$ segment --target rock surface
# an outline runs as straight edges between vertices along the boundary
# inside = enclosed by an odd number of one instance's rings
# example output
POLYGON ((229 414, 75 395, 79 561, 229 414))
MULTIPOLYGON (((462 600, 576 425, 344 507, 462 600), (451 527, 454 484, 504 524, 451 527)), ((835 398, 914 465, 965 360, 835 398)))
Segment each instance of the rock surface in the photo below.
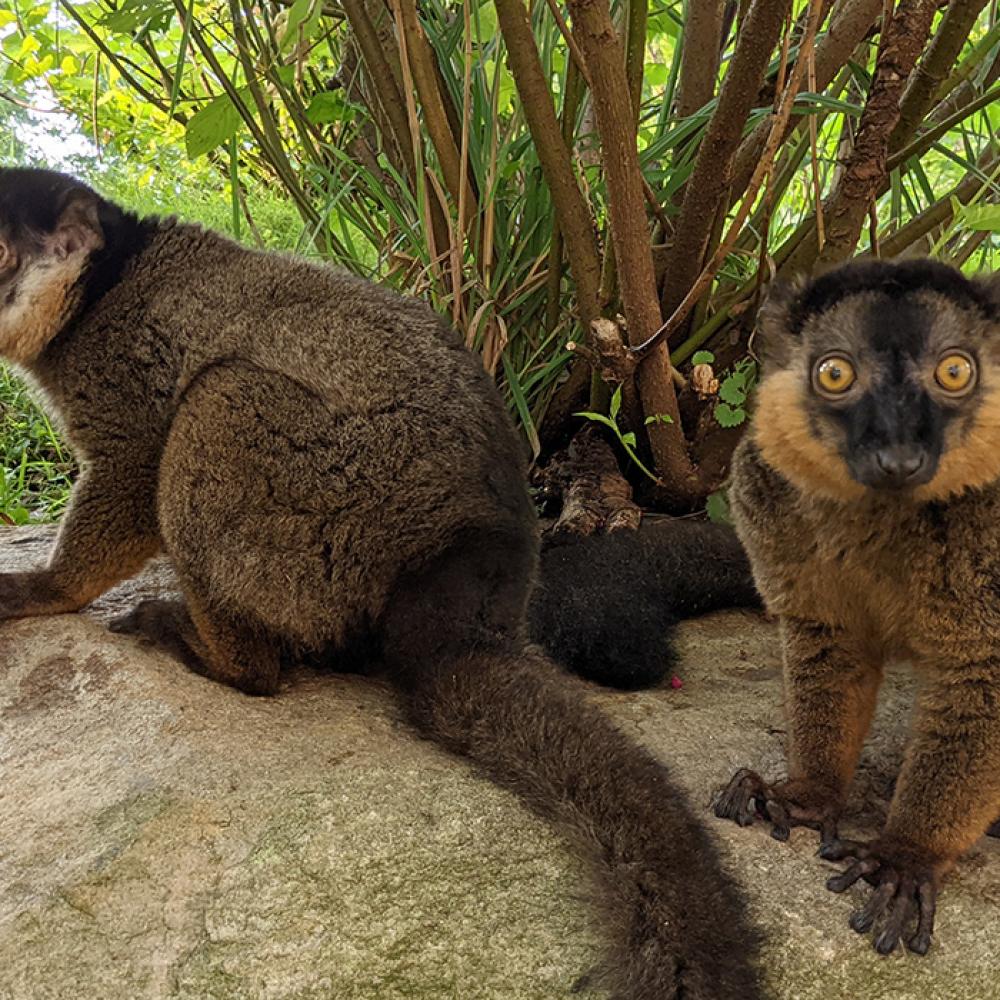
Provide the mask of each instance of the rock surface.
MULTIPOLYGON (((547 826, 460 762, 413 735, 388 688, 364 678, 297 671, 276 699, 254 700, 190 674, 169 656, 104 630, 106 618, 171 585, 167 567, 156 566, 79 615, 5 624, 0 640, 0 1000, 184 998, 190 1000, 462 998, 466 1000, 593 998, 601 994, 573 989, 596 952, 580 865, 547 826)), ((1000 841, 982 840, 949 881, 940 901, 936 943, 927 959, 901 954, 882 960, 846 924, 862 889, 834 897, 822 885, 833 867, 815 857, 815 834, 794 830, 790 844, 776 843, 761 826, 746 830, 714 820, 706 808, 713 789, 743 764, 780 774, 784 755, 776 629, 754 614, 730 612, 687 623, 682 632, 684 686, 637 694, 593 693, 619 724, 669 762, 721 845, 770 941, 764 963, 775 1000, 1000 1000, 1000 841)), ((891 673, 855 789, 862 833, 882 816, 905 739, 912 689, 906 673, 891 673)), ((41 563, 52 534, 34 527, 0 532, 0 566, 8 569, 41 563)))

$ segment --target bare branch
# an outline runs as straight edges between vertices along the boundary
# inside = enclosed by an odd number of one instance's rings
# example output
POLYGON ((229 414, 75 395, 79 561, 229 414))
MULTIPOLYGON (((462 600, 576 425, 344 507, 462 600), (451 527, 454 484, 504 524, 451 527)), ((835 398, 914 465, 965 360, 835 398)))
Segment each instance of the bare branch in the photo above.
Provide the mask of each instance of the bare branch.
MULTIPOLYGON (((882 0, 847 0, 835 9, 829 29, 816 45, 814 54, 815 68, 815 83, 808 85, 816 92, 823 92, 831 83, 879 17, 882 9, 882 0)), ((742 194, 750 180, 769 131, 769 121, 760 123, 740 144, 733 166, 730 203, 734 204, 742 194)), ((788 132, 796 126, 796 119, 790 119, 788 132)))
POLYGON ((683 118, 692 115, 710 101, 714 95, 719 66, 724 0, 689 0, 683 38, 683 45, 676 106, 676 115, 683 118))
MULTIPOLYGON (((637 344, 648 338, 659 325, 660 316, 636 139, 636 130, 625 72, 624 53, 613 24, 607 0, 570 0, 573 28, 590 72, 594 111, 601 144, 613 245, 630 343, 637 344)), ((668 492, 683 502, 692 502, 698 495, 697 476, 687 452, 667 351, 663 345, 639 372, 638 389, 646 415, 667 414, 671 422, 656 421, 649 427, 649 440, 656 467, 665 481, 668 492)))
POLYGON ((827 238, 817 256, 813 241, 804 241, 785 264, 785 273, 806 270, 815 259, 824 266, 844 260, 853 252, 870 209, 870 204, 887 176, 886 163, 889 136, 899 120, 901 98, 906 80, 926 43, 937 7, 937 0, 901 0, 890 23, 885 30, 868 99, 860 120, 853 150, 838 184, 824 207, 827 238))
POLYGON ((520 0, 497 0, 496 7, 500 27, 508 53, 508 61, 519 95, 522 109, 529 127, 555 207, 556 215, 576 289, 578 310, 585 331, 599 315, 598 294, 600 283, 600 261, 592 216, 578 185, 569 150, 554 108, 548 82, 545 76, 524 3, 520 0))
POLYGON ((990 0, 952 0, 945 12, 930 44, 911 76, 901 101, 899 119, 889 138, 889 153, 896 152, 913 136, 933 104, 935 95, 941 83, 950 72, 964 45, 979 15, 990 0))
POLYGON ((754 0, 741 27, 738 43, 720 93, 716 107, 700 145, 693 172, 686 185, 673 245, 669 254, 662 299, 663 313, 669 315, 676 310, 700 272, 718 205, 725 199, 733 161, 742 131, 791 5, 791 0, 754 0))

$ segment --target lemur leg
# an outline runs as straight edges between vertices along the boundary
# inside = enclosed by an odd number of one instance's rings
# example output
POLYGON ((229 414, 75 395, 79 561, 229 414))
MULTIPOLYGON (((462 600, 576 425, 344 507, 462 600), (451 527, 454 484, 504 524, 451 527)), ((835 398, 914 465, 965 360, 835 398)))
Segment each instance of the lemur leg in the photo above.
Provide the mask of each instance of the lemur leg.
POLYGON ((277 643, 221 613, 209 611, 197 598, 189 594, 186 603, 172 600, 147 600, 140 603, 134 610, 111 623, 111 631, 139 635, 171 652, 195 673, 255 695, 273 694, 278 688, 280 668, 280 651, 277 643))
POLYGON ((124 492, 123 483, 143 481, 127 468, 91 468, 77 483, 47 566, 43 569, 0 574, 0 620, 76 611, 122 580, 136 573, 160 547, 152 498, 124 492))
POLYGON ((913 737, 907 751, 883 834, 871 843, 833 845, 826 855, 832 858, 853 857, 857 859, 844 873, 829 880, 828 887, 839 893, 863 877, 878 887, 865 906, 852 915, 851 926, 860 933, 868 932, 876 920, 887 919, 874 944, 879 953, 894 951, 912 914, 918 913, 916 932, 906 941, 910 949, 923 955, 929 947, 933 929, 936 895, 941 878, 990 825, 1000 807, 1000 658, 942 669, 920 697, 913 737))
POLYGON ((788 779, 771 785, 751 770, 739 770, 715 802, 715 814, 749 826, 757 814, 771 820, 773 837, 786 840, 791 826, 804 825, 820 830, 824 843, 836 837, 836 824, 870 724, 881 679, 881 666, 857 654, 843 633, 813 622, 785 618, 782 622, 786 711, 789 726, 788 779))

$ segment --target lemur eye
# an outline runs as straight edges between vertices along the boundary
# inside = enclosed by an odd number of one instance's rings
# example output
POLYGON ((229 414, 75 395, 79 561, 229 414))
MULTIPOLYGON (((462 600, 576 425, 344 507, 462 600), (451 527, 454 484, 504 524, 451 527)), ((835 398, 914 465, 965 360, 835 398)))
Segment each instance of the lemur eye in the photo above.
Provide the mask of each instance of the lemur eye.
POLYGON ((847 391, 855 383, 856 375, 853 365, 847 358, 840 356, 829 356, 818 363, 814 371, 814 381, 817 388, 822 392, 829 395, 838 395, 847 391))
POLYGON ((971 357, 963 353, 951 352, 942 357, 935 370, 935 379, 942 388, 951 393, 960 393, 970 388, 975 377, 976 372, 975 365, 971 357))

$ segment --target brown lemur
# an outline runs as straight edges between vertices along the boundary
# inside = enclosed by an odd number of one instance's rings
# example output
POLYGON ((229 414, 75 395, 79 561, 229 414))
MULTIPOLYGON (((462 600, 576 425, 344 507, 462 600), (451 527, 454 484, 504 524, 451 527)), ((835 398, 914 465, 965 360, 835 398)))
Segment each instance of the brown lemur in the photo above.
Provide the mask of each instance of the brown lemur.
POLYGON ((931 943, 937 891, 942 877, 1000 814, 1000 285, 995 278, 970 279, 940 262, 914 260, 901 262, 857 261, 807 282, 775 289, 762 311, 759 327, 763 370, 752 428, 736 451, 730 496, 733 515, 765 603, 781 620, 788 741, 788 779, 771 785, 749 770, 738 772, 716 803, 716 814, 747 826, 757 814, 772 821, 772 835, 785 840, 794 824, 821 830, 821 857, 855 861, 826 885, 838 893, 865 877, 876 889, 849 922, 861 934, 875 928, 877 951, 889 954, 904 937, 909 948, 923 955, 931 943), (898 660, 914 663, 922 679, 910 742, 881 835, 867 844, 837 839, 837 824, 872 716, 884 663, 898 660))
POLYGON ((256 695, 276 693, 283 661, 320 654, 349 666, 364 647, 402 691, 412 720, 423 733, 472 761, 566 831, 594 864, 602 931, 608 942, 605 972, 614 997, 631 1000, 760 998, 755 958, 758 938, 707 834, 661 764, 617 729, 586 697, 586 685, 559 670, 527 637, 526 608, 538 561, 538 528, 527 487, 522 447, 493 382, 458 337, 425 305, 332 268, 285 255, 252 251, 196 226, 130 215, 72 178, 43 170, 0 169, 0 352, 40 388, 75 448, 83 466, 46 569, 0 575, 0 619, 75 611, 163 550, 174 563, 185 600, 144 602, 115 626, 167 645, 196 672, 256 695))

